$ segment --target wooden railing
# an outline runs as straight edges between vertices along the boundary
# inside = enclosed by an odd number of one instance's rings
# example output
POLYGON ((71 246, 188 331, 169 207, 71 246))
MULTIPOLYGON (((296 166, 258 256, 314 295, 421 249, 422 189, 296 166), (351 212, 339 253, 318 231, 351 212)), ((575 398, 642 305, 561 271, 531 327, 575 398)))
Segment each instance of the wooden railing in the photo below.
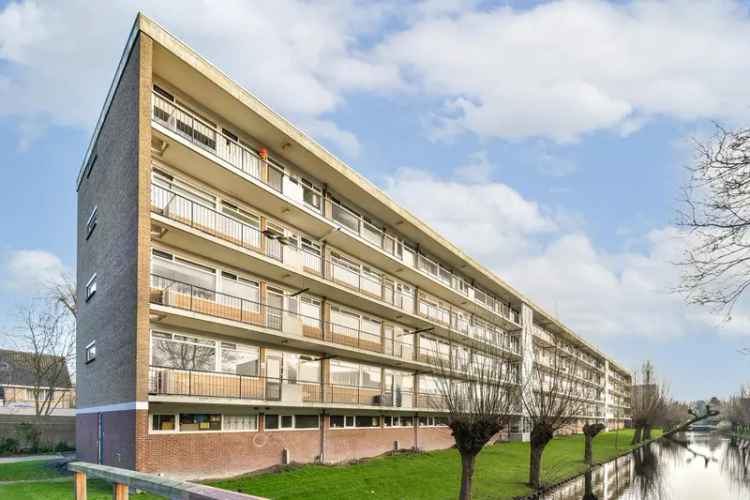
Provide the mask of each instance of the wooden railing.
POLYGON ((68 469, 74 473, 74 492, 76 500, 87 500, 87 478, 90 477, 103 480, 112 484, 113 488, 112 499, 117 500, 127 500, 131 489, 139 490, 172 499, 191 500, 268 500, 264 498, 216 488, 200 484, 166 478, 155 475, 109 466, 82 462, 72 462, 68 464, 68 469))

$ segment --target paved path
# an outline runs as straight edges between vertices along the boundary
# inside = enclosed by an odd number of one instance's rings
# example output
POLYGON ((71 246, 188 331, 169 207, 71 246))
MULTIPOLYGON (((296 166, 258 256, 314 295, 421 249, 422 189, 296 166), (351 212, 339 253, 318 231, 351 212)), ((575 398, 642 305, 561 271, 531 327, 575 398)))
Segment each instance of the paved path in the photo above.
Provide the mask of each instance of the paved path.
POLYGON ((20 456, 0 457, 0 464, 20 462, 39 460, 59 460, 67 458, 67 457, 61 454, 48 454, 46 455, 30 455, 20 456))
POLYGON ((6 481, 0 481, 0 487, 8 485, 24 484, 43 483, 71 482, 73 478, 70 475, 65 477, 52 478, 44 479, 26 480, 6 481))

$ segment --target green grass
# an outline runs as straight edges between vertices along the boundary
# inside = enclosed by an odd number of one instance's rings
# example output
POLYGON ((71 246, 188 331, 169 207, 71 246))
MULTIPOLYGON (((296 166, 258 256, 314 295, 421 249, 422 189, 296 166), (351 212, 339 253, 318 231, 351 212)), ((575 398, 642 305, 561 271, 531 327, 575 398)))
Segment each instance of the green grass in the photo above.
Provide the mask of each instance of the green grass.
MULTIPOLYGON (((0 486, 0 497, 4 500, 71 500, 73 497, 73 485, 72 480, 63 482, 47 482, 6 485, 0 486)), ((112 496, 112 486, 104 481, 96 480, 89 480, 87 491, 89 500, 111 500, 112 496)), ((142 500, 160 498, 148 495, 131 495, 131 498, 142 500)))
POLYGON ((61 477, 59 471, 51 465, 49 460, 35 460, 0 464, 0 481, 6 481, 29 480, 54 478, 61 477))
MULTIPOLYGON (((305 465, 278 472, 253 475, 208 483, 218 487, 267 497, 276 500, 293 499, 350 500, 363 498, 403 500, 429 500, 452 499, 457 496, 460 474, 459 456, 455 450, 444 450, 427 453, 399 455, 377 458, 356 464, 335 466, 305 465)), ((513 442, 494 445, 482 451, 477 460, 474 482, 474 498, 485 500, 505 500, 532 492, 526 485, 529 453, 528 443, 513 442)), ((582 472, 585 468, 583 461, 583 435, 557 438, 548 445, 544 455, 544 477, 546 482, 555 482, 582 472)), ((8 485, 0 485, 0 500, 67 500, 72 498, 72 480, 60 482, 43 482, 8 485)), ((33 461, 0 465, 0 481, 65 478, 45 461, 33 461)), ((594 441, 594 461, 606 461, 629 450, 632 430, 600 434, 594 441)), ((111 498, 111 485, 99 480, 88 480, 88 499, 102 500, 111 498)), ((131 497, 141 500, 157 499, 151 495, 144 494, 131 497)))
MULTIPOLYGON (((306 465, 279 472, 268 473, 210 482, 213 486, 271 498, 275 500, 298 499, 350 500, 355 498, 427 500, 452 499, 457 497, 460 475, 460 461, 458 453, 453 449, 419 454, 406 454, 377 458, 359 464, 334 466, 306 465)), ((483 450, 477 458, 474 481, 474 498, 502 500, 530 493, 531 489, 525 485, 528 473, 529 449, 528 443, 513 442, 494 445, 483 450)), ((551 483, 584 472, 583 455, 584 439, 582 435, 557 438, 548 445, 543 456, 545 481, 551 483)), ((594 441, 594 461, 604 461, 628 451, 632 430, 600 434, 594 441)))

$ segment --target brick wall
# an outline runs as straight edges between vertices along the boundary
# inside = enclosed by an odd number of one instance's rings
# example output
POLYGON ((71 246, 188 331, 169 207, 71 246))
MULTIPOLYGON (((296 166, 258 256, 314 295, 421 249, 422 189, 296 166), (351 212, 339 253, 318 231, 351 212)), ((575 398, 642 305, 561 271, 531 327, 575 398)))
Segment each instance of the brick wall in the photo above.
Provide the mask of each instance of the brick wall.
POLYGON ((49 447, 53 447, 61 441, 71 447, 75 446, 76 442, 75 438, 76 434, 76 421, 74 416, 58 416, 54 415, 41 417, 26 415, 0 415, 0 439, 7 438, 17 439, 22 446, 27 446, 24 442, 22 434, 19 433, 18 425, 21 423, 34 423, 41 432, 40 442, 42 446, 49 447))
MULTIPOLYGON (((265 469, 282 464, 282 455, 284 448, 290 451, 290 461, 298 463, 311 463, 320 461, 324 450, 326 463, 335 463, 381 455, 394 449, 394 441, 398 440, 400 449, 411 449, 415 443, 415 427, 360 429, 329 429, 327 419, 323 419, 321 429, 309 430, 205 433, 144 433, 137 444, 144 457, 141 470, 154 473, 161 472, 174 476, 189 478, 225 477, 265 469)), ((447 427, 417 428, 416 433, 420 448, 426 450, 444 449, 453 446, 453 439, 447 427)), ((139 412, 137 427, 146 428, 148 421, 147 412, 139 412)))

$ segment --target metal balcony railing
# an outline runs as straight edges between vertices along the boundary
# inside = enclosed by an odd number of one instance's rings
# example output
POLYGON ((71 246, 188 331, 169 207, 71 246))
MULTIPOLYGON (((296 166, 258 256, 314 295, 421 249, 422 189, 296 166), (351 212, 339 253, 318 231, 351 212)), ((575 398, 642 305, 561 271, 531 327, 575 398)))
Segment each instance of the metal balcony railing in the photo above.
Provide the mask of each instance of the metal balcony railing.
POLYGON ((255 375, 245 375, 157 366, 151 366, 149 372, 149 393, 153 395, 183 396, 234 399, 269 402, 279 402, 291 404, 322 403, 338 405, 371 406, 383 408, 414 409, 438 409, 445 406, 441 395, 417 393, 410 389, 384 389, 375 385, 356 385, 255 375))
POLYGON ((286 242, 283 237, 262 231, 258 228, 239 221, 227 215, 153 183, 151 190, 151 204, 153 212, 186 225, 217 238, 284 263, 301 261, 303 270, 314 273, 326 280, 342 285, 410 313, 415 313, 444 324, 446 328, 489 345, 515 354, 519 353, 520 345, 513 337, 487 323, 463 323, 451 320, 451 312, 446 309, 439 310, 421 300, 415 311, 416 298, 414 293, 409 294, 398 291, 394 283, 380 276, 353 269, 350 264, 334 257, 329 260, 314 254, 303 246, 299 248, 286 242))
MULTIPOLYGON (((287 181, 288 177, 280 167, 275 166, 272 160, 266 160, 267 180, 261 174, 262 160, 259 155, 233 138, 219 132, 216 128, 186 108, 153 92, 152 97, 152 119, 202 149, 220 158, 233 167, 272 188, 286 197, 320 214, 320 208, 306 203, 299 182, 287 181)), ((520 314, 506 303, 473 286, 441 264, 412 249, 402 241, 368 221, 362 216, 329 197, 327 201, 331 203, 330 219, 336 222, 349 232, 354 234, 405 264, 434 278, 445 286, 458 292, 488 310, 516 324, 520 324, 520 314)))

